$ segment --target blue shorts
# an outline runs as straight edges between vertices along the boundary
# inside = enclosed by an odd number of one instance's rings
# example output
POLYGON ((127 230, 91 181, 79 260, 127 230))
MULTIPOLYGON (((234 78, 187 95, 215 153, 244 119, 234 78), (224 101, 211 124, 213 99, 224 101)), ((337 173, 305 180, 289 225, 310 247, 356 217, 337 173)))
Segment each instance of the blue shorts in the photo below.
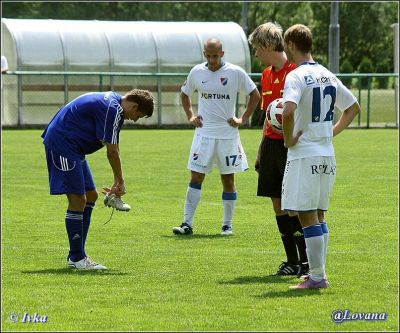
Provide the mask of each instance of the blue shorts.
POLYGON ((76 194, 80 195, 84 194, 88 191, 95 190, 95 186, 89 166, 86 160, 77 158, 65 157, 45 147, 49 178, 50 194, 54 195, 61 194, 76 194))

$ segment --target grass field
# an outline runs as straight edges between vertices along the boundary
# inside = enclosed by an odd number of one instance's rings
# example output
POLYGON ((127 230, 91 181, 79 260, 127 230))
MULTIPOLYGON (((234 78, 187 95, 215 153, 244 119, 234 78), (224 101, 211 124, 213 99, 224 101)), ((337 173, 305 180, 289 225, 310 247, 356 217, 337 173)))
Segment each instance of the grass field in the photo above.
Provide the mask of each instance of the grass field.
MULTIPOLYGON (((287 287, 298 282, 296 277, 271 277, 284 257, 270 201, 255 196, 257 175, 252 169, 237 176, 238 202, 234 222, 234 235, 225 239, 219 235, 222 212, 220 182, 217 168, 206 178, 195 220, 194 235, 190 237, 172 236, 171 228, 181 223, 183 206, 189 174, 186 168, 187 156, 193 132, 189 130, 122 130, 121 135, 121 148, 128 192, 124 199, 134 207, 130 213, 115 212, 112 221, 103 226, 111 211, 102 207, 101 199, 96 204, 86 250, 93 259, 111 268, 104 272, 77 272, 66 269, 67 241, 64 224, 66 201, 65 196, 49 196, 46 165, 39 130, 2 130, 2 331, 398 331, 399 290, 398 285, 398 130, 376 130, 347 130, 335 139, 338 174, 327 219, 330 230, 327 271, 331 287, 320 291, 291 291, 287 287), (330 317, 335 309, 388 314, 385 321, 351 321, 336 325, 330 317), (22 323, 25 314, 47 316, 47 323, 22 323)), ((97 186, 110 185, 113 178, 103 149, 88 158, 97 186)), ((260 137, 260 130, 241 130, 242 142, 247 152, 249 163, 253 164, 260 137)))

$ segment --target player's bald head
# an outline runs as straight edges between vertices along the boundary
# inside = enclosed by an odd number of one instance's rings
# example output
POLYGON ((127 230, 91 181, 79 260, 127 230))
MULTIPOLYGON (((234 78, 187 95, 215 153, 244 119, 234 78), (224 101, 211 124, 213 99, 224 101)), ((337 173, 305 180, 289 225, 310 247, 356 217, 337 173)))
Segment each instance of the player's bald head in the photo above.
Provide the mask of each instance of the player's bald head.
POLYGON ((215 50, 222 51, 222 44, 220 40, 216 38, 209 38, 204 44, 204 50, 211 50, 211 49, 215 50))

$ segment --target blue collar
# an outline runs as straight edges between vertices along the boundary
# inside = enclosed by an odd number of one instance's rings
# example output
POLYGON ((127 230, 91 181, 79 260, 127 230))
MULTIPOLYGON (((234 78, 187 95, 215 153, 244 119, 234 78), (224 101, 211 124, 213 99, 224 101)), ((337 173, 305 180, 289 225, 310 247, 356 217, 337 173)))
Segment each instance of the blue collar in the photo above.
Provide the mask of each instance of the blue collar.
POLYGON ((319 63, 315 62, 311 62, 305 61, 307 62, 304 62, 298 66, 307 65, 316 65, 319 63))

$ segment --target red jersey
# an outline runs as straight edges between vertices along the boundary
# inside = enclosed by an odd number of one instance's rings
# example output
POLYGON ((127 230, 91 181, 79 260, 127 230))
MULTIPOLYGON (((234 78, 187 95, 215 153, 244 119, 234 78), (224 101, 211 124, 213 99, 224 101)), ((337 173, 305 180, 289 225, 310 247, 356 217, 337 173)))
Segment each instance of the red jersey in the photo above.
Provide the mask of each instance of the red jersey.
MULTIPOLYGON (((262 73, 261 80, 261 88, 262 92, 261 105, 261 109, 265 111, 270 103, 274 100, 282 97, 283 93, 284 85, 287 74, 291 71, 296 68, 296 64, 291 64, 287 59, 282 69, 277 72, 273 70, 272 66, 267 67, 262 73)), ((272 131, 271 127, 266 120, 263 131, 265 136, 272 139, 283 139, 283 136, 272 131)))

